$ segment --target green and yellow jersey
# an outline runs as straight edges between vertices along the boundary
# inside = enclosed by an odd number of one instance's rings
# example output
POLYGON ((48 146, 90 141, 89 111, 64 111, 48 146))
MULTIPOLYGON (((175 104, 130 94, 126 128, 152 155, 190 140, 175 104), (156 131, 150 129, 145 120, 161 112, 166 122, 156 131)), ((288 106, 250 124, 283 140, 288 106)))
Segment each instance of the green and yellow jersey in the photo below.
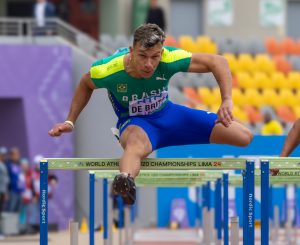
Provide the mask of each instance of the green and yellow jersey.
POLYGON ((91 78, 97 88, 106 88, 111 102, 115 112, 119 118, 124 118, 129 116, 148 115, 153 113, 162 109, 168 100, 168 84, 171 77, 178 72, 185 72, 188 70, 190 63, 192 54, 186 51, 172 47, 163 47, 163 51, 161 60, 152 77, 147 79, 131 77, 125 70, 124 61, 124 57, 130 50, 127 48, 109 57, 101 59, 93 64, 90 70, 91 78))

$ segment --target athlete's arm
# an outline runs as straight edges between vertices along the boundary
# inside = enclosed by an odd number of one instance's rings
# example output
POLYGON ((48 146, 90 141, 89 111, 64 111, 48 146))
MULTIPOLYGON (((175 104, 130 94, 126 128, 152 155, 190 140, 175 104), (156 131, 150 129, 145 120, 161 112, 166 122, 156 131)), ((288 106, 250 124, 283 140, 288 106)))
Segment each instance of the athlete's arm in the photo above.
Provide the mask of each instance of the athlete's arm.
POLYGON ((294 124, 288 135, 286 139, 280 155, 282 157, 288 157, 297 146, 299 143, 300 145, 300 117, 294 124))
POLYGON ((228 126, 234 118, 232 112, 233 105, 232 98, 231 93, 232 95, 232 78, 229 66, 227 61, 224 57, 217 55, 202 54, 194 53, 192 57, 188 72, 194 72, 201 73, 212 72, 219 85, 222 101, 222 103, 218 111, 218 118, 217 122, 221 122, 226 126, 228 126))
POLYGON ((73 123, 74 124, 78 117, 81 112, 89 101, 94 89, 96 88, 90 77, 90 73, 85 73, 82 77, 77 87, 74 95, 72 101, 70 110, 67 118, 66 121, 72 122, 70 123, 65 122, 56 124, 49 132, 49 135, 54 137, 55 136, 59 136, 63 133, 69 132, 73 131, 73 127, 71 123, 73 123))

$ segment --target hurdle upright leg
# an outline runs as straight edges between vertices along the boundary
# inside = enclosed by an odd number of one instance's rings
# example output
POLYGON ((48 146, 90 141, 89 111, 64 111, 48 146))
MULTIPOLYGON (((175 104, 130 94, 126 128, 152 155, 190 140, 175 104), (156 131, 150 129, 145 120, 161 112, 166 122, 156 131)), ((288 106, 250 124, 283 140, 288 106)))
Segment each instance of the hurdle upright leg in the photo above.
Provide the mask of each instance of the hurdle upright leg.
POLYGON ((104 245, 108 245, 108 182, 107 178, 104 178, 103 181, 103 235, 104 245))
MULTIPOLYGON (((113 202, 114 201, 113 198, 110 197, 110 194, 108 194, 108 243, 109 245, 113 245, 114 244, 113 233, 114 219, 113 202)), ((111 189, 109 184, 108 187, 108 193, 110 189, 111 189)))
POLYGON ((242 212, 243 217, 242 221, 243 227, 243 244, 247 244, 247 212, 246 213, 247 207, 247 180, 246 171, 244 170, 242 171, 243 185, 243 214, 242 212))
POLYGON ((269 243, 269 192, 269 161, 263 161, 262 159, 261 164, 261 244, 265 244, 268 245, 269 243))
POLYGON ((209 180, 206 185, 206 194, 207 212, 207 231, 209 235, 207 237, 207 243, 210 244, 213 240, 212 233, 213 235, 212 222, 211 217, 212 213, 211 202, 211 184, 209 180))
POLYGON ((40 245, 48 245, 48 162, 46 161, 41 161, 40 164, 40 245))
POLYGON ((254 223, 255 219, 255 195, 254 190, 255 192, 254 184, 255 186, 255 180, 254 175, 255 165, 254 161, 249 161, 249 159, 246 163, 246 186, 247 208, 246 213, 247 211, 247 217, 246 221, 247 226, 247 230, 246 245, 254 245, 255 243, 255 235, 254 237, 255 229, 254 223))
POLYGON ((269 239, 272 240, 273 235, 274 219, 274 215, 273 194, 273 186, 269 183, 270 184, 269 189, 269 201, 268 206, 269 204, 269 211, 268 209, 269 213, 269 239))
POLYGON ((293 204, 294 212, 294 218, 293 223, 296 228, 297 224, 297 218, 298 214, 297 201, 297 185, 295 185, 297 184, 293 185, 294 199, 294 204, 293 202, 294 206, 293 204))
POLYGON ((131 240, 130 244, 133 244, 134 240, 134 234, 135 218, 135 205, 132 205, 130 208, 130 242, 131 240))
POLYGON ((297 185, 294 185, 294 220, 293 224, 294 222, 295 236, 295 244, 297 244, 298 240, 298 230, 297 232, 298 226, 298 214, 299 214, 297 199, 298 198, 297 191, 297 185))
POLYGON ((196 224, 195 222, 196 229, 199 229, 201 225, 201 221, 200 223, 201 218, 200 215, 201 217, 200 202, 201 199, 200 194, 201 193, 200 190, 201 192, 200 186, 197 186, 196 189, 196 201, 197 205, 196 212, 196 224))
POLYGON ((283 199, 282 215, 282 222, 285 226, 287 224, 288 212, 288 208, 287 193, 287 185, 285 184, 283 189, 283 193, 284 197, 283 196, 284 201, 283 199))
POLYGON ((207 206, 207 191, 206 184, 203 184, 202 189, 202 224, 203 242, 205 244, 207 244, 207 238, 208 234, 207 229, 207 215, 208 211, 207 206))
POLYGON ((221 188, 221 180, 219 177, 216 182, 215 195, 215 226, 217 233, 217 244, 221 244, 222 236, 222 205, 221 188))
POLYGON ((118 203, 118 208, 119 212, 118 223, 119 241, 119 245, 123 245, 123 236, 122 232, 123 234, 124 222, 124 202, 122 197, 120 196, 122 195, 118 195, 117 201, 118 203))
POLYGON ((227 174, 223 174, 223 215, 224 219, 223 223, 224 227, 224 245, 228 245, 229 243, 229 228, 228 207, 228 174, 226 173, 227 174))
POLYGON ((90 173, 89 186, 90 184, 89 193, 89 214, 89 227, 90 245, 94 245, 94 223, 95 209, 94 205, 95 199, 95 173, 90 173))

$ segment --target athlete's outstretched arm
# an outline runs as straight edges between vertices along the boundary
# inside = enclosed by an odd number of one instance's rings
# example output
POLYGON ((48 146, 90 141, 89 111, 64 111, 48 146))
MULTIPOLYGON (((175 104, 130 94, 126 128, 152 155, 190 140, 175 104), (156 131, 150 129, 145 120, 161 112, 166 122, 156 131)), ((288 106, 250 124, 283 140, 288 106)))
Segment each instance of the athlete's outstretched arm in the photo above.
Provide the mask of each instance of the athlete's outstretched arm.
POLYGON ((212 72, 219 85, 222 101, 222 103, 218 111, 218 121, 223 123, 225 126, 229 126, 229 125, 234 118, 232 112, 233 105, 232 98, 232 78, 230 69, 227 60, 223 57, 219 55, 215 55, 203 54, 194 53, 192 56, 191 62, 188 72, 194 72, 201 73, 212 72))
POLYGON ((92 94, 94 89, 96 88, 90 77, 90 73, 88 73, 83 75, 76 89, 74 96, 72 100, 71 107, 67 118, 65 122, 56 124, 49 132, 49 135, 54 137, 55 136, 59 136, 63 133, 69 132, 73 131, 73 125, 81 112, 84 108, 88 102, 92 94))
POLYGON ((286 139, 280 155, 282 157, 288 157, 297 146, 299 143, 300 145, 300 117, 294 124, 288 135, 286 139))

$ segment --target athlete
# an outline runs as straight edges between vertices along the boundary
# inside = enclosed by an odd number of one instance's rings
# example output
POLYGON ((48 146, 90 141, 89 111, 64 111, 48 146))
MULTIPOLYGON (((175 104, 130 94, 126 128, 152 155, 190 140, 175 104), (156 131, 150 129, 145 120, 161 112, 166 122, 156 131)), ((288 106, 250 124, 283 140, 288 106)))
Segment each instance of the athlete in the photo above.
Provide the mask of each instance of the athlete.
POLYGON ((286 139, 280 155, 282 157, 288 157, 292 152, 300 143, 300 117, 294 124, 291 130, 290 130, 286 139))
POLYGON ((73 131, 75 122, 81 111, 86 106, 94 90, 98 88, 106 88, 113 107, 118 118, 117 127, 119 131, 119 139, 124 151, 119 164, 120 173, 115 178, 113 182, 113 189, 115 194, 121 194, 126 204, 134 204, 136 197, 134 179, 139 173, 142 159, 146 158, 152 151, 164 147, 176 145, 217 143, 215 144, 228 144, 238 146, 246 146, 252 141, 252 134, 246 127, 234 120, 232 113, 233 103, 231 95, 231 73, 226 59, 221 56, 215 55, 192 53, 172 47, 164 47, 165 34, 156 24, 144 24, 135 30, 134 35, 133 46, 122 50, 109 57, 99 60, 93 64, 89 72, 83 76, 75 92, 68 117, 66 121, 55 125, 48 133, 52 136, 59 136, 64 133, 73 131), (168 97, 168 83, 171 77, 178 72, 192 72, 201 73, 212 72, 219 84, 222 101, 217 114, 189 108, 172 103, 168 97))

